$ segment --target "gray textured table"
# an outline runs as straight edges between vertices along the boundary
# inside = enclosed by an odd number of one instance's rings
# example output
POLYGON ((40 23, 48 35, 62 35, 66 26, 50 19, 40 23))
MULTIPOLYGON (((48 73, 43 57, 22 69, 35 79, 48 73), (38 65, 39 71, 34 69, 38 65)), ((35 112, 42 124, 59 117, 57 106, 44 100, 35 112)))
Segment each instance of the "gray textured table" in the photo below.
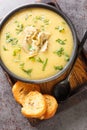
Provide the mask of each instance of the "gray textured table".
MULTIPOLYGON (((30 123, 27 119, 23 117, 20 111, 20 105, 17 104, 14 99, 11 91, 11 87, 4 72, 0 66, 0 130, 49 130, 73 130, 87 130, 87 85, 83 87, 85 88, 85 89, 69 99, 64 102, 60 105, 59 104, 59 109, 57 113, 52 119, 46 120, 41 122, 35 126, 34 127, 30 125, 30 123)), ((79 1, 73 0, 59 0, 59 4, 62 9, 71 19, 76 28, 77 34, 81 41, 81 39, 83 34, 87 28, 87 0, 77 0, 79 1)), ((14 8, 24 4, 31 3, 32 3, 32 0, 13 0, 15 1, 9 0, 0 0, 0 18, 14 8)), ((85 45, 84 48, 85 50, 85 45)))

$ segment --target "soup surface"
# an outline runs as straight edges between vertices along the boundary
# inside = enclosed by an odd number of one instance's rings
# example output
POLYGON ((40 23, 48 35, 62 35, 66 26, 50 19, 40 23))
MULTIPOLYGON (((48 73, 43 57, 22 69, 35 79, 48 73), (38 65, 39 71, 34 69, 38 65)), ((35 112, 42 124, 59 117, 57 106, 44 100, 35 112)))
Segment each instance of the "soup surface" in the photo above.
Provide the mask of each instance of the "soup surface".
POLYGON ((0 33, 0 52, 1 58, 6 66, 11 71, 15 74, 23 78, 30 79, 41 79, 49 77, 54 75, 62 70, 66 65, 69 61, 72 54, 73 48, 73 38, 72 33, 69 27, 63 18, 54 12, 50 10, 42 8, 28 8, 30 9, 25 9, 20 11, 16 13, 10 18, 8 20, 3 27, 0 33))

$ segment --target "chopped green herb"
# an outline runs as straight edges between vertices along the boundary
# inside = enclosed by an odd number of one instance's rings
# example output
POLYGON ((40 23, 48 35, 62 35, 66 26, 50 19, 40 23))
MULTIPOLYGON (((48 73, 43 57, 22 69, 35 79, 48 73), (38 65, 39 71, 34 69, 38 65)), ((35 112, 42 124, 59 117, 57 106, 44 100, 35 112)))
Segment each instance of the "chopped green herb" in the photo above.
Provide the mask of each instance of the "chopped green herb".
POLYGON ((23 72, 24 72, 28 75, 30 76, 30 75, 32 71, 32 69, 26 69, 28 70, 24 69, 24 67, 25 63, 21 63, 20 66, 23 72))
POLYGON ((23 24, 18 22, 19 21, 15 21, 15 23, 17 24, 16 31, 17 35, 18 34, 23 31, 24 27, 24 25, 23 24))
POLYGON ((21 70, 22 68, 23 70, 25 63, 20 63, 21 70))
POLYGON ((46 26, 42 25, 40 26, 43 28, 46 26))
POLYGON ((44 25, 49 25, 49 19, 44 19, 44 21, 42 21, 46 24, 44 25))
POLYGON ((40 57, 36 60, 39 62, 43 64, 44 62, 40 57))
POLYGON ((10 33, 8 33, 10 32, 6 33, 6 40, 10 38, 10 33))
POLYGON ((17 38, 10 38, 9 40, 8 38, 8 43, 9 41, 12 45, 16 45, 18 42, 17 38))
POLYGON ((37 26, 33 25, 31 26, 35 27, 37 26))
POLYGON ((14 48, 13 55, 14 56, 16 56, 21 50, 21 48, 16 48, 15 50, 14 48))
POLYGON ((65 44, 66 40, 67 39, 64 40, 58 39, 55 41, 62 45, 65 45, 66 43, 65 44))
POLYGON ((16 56, 16 51, 14 49, 13 54, 13 56, 16 56))
POLYGON ((61 65, 59 66, 54 66, 54 69, 57 70, 62 70, 63 68, 63 66, 61 65))
POLYGON ((40 16, 36 16, 33 18, 33 22, 36 23, 39 21, 37 20, 42 20, 42 17, 40 16))
POLYGON ((28 75, 30 76, 32 71, 32 69, 29 69, 27 70, 23 68, 22 70, 28 75))
POLYGON ((66 22, 64 21, 62 21, 62 24, 66 24, 66 22))
POLYGON ((35 61, 36 60, 35 57, 30 57, 28 58, 32 61, 35 61))
POLYGON ((60 58, 64 53, 64 48, 62 46, 61 48, 55 51, 54 53, 58 55, 60 58))
POLYGON ((64 31, 64 27, 60 26, 54 28, 56 29, 60 32, 63 32, 64 31))
POLYGON ((18 43, 18 39, 17 38, 13 38, 10 33, 6 33, 6 41, 7 43, 11 43, 11 45, 16 45, 18 43))
POLYGON ((65 54, 65 60, 68 61, 70 60, 70 56, 67 54, 65 54))
POLYGON ((27 19, 33 15, 31 14, 26 14, 25 20, 29 20, 27 19))
POLYGON ((18 23, 17 19, 14 23, 18 23))
POLYGON ((37 22, 39 20, 43 22, 44 22, 45 25, 48 25, 49 23, 49 19, 48 19, 43 16, 37 16, 32 20, 35 22, 37 22))
POLYGON ((9 32, 7 33, 6 34, 6 42, 8 43, 9 42, 11 38, 11 34, 9 32))
POLYGON ((44 61, 42 71, 45 71, 46 65, 47 67, 48 58, 46 58, 45 63, 44 61))
POLYGON ((7 43, 13 42, 13 38, 9 38, 7 41, 6 39, 7 43))
POLYGON ((3 48, 4 51, 8 51, 8 50, 4 45, 3 48))
POLYGON ((42 20, 44 18, 41 16, 36 16, 35 19, 38 20, 42 20))
POLYGON ((24 24, 19 24, 16 29, 17 34, 18 34, 23 31, 24 26, 22 25, 24 24))
POLYGON ((47 57, 45 61, 43 60, 39 57, 37 60, 36 58, 37 62, 38 62, 42 64, 43 64, 42 71, 44 71, 47 65, 48 59, 47 57))
POLYGON ((41 25, 41 30, 44 31, 45 30, 45 26, 43 25, 41 25))

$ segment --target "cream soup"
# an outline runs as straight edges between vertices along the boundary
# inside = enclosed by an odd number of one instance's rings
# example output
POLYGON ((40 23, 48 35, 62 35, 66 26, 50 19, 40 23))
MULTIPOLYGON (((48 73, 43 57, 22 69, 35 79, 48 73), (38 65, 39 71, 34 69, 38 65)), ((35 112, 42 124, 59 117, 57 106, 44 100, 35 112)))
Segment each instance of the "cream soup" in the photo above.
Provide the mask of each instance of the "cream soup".
POLYGON ((22 10, 13 15, 6 23, 2 29, 0 35, 0 50, 1 60, 2 58, 4 63, 7 67, 7 68, 15 74, 23 78, 30 79, 41 79, 49 77, 54 75, 62 70, 66 65, 69 61, 72 54, 73 48, 73 37, 70 28, 64 19, 60 16, 54 12, 50 10, 42 8, 31 8, 23 10, 22 10))

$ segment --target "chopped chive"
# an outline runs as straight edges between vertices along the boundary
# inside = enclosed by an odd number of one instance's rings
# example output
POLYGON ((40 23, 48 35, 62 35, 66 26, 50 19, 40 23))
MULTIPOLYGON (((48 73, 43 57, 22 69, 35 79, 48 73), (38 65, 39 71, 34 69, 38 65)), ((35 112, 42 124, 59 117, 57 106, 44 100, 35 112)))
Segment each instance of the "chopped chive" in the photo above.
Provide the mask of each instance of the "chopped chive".
POLYGON ((6 40, 10 38, 10 33, 8 33, 10 32, 6 33, 6 40))
POLYGON ((26 14, 25 20, 29 20, 27 19, 33 15, 31 14, 26 14))
POLYGON ((41 25, 42 28, 44 28, 44 25, 41 25))
POLYGON ((70 60, 70 56, 67 54, 65 54, 65 60, 68 61, 70 60))
POLYGON ((21 50, 21 48, 16 48, 13 52, 13 56, 16 56, 18 53, 19 55, 19 53, 21 50))
POLYGON ((60 26, 54 28, 56 29, 60 32, 63 32, 64 31, 64 27, 60 26))
POLYGON ((18 21, 16 19, 14 23, 18 23, 18 21))
POLYGON ((18 25, 16 29, 16 33, 18 34, 23 31, 24 26, 22 25, 24 24, 19 24, 21 25, 18 25))
POLYGON ((46 65, 47 67, 48 58, 46 58, 45 63, 44 61, 42 71, 45 71, 46 65))
POLYGON ((8 51, 8 50, 4 45, 3 48, 4 51, 8 51))
POLYGON ((44 71, 47 65, 48 59, 47 57, 45 61, 44 61, 39 57, 37 60, 37 62, 41 63, 42 65, 43 63, 42 71, 44 71))
POLYGON ((18 43, 18 39, 11 36, 12 35, 8 32, 7 34, 6 32, 6 41, 7 43, 11 43, 11 45, 16 45, 18 43))
POLYGON ((43 16, 37 16, 32 20, 35 22, 37 22, 39 20, 43 22, 44 22, 45 25, 48 25, 49 23, 49 19, 48 19, 43 16))
POLYGON ((42 16, 36 16, 35 19, 38 20, 42 20, 42 16))
POLYGON ((62 46, 61 48, 55 51, 54 53, 58 55, 60 58, 64 53, 64 48, 62 46))
POLYGON ((18 22, 19 21, 15 21, 15 23, 17 24, 16 31, 17 35, 18 34, 23 31, 24 27, 24 25, 23 24, 18 22))
POLYGON ((26 74, 30 76, 32 71, 32 69, 29 69, 27 70, 23 68, 22 69, 26 74))
POLYGON ((39 56, 37 60, 37 61, 43 64, 44 62, 39 56))
POLYGON ((13 56, 16 56, 16 51, 13 51, 13 56))
POLYGON ((19 65, 21 68, 22 70, 24 67, 25 63, 20 63, 20 65, 19 65))
POLYGON ((30 57, 28 58, 32 61, 35 61, 36 60, 35 57, 30 57))
POLYGON ((44 19, 44 21, 42 21, 46 24, 44 25, 49 25, 49 19, 44 19))
POLYGON ((41 25, 41 30, 44 31, 45 31, 45 26, 43 25, 41 25))
POLYGON ((54 66, 54 69, 57 70, 62 70, 63 68, 63 66, 61 65, 59 66, 54 66))
POLYGON ((36 27, 36 25, 31 25, 34 27, 36 27))
POLYGON ((65 21, 62 21, 62 24, 66 24, 65 21))
POLYGON ((19 66, 21 67, 22 71, 26 73, 26 74, 30 76, 32 71, 32 69, 26 69, 28 70, 24 69, 24 67, 25 63, 21 63, 19 66))
POLYGON ((64 40, 58 39, 55 41, 62 45, 65 45, 66 43, 65 44, 66 40, 67 39, 64 40))

